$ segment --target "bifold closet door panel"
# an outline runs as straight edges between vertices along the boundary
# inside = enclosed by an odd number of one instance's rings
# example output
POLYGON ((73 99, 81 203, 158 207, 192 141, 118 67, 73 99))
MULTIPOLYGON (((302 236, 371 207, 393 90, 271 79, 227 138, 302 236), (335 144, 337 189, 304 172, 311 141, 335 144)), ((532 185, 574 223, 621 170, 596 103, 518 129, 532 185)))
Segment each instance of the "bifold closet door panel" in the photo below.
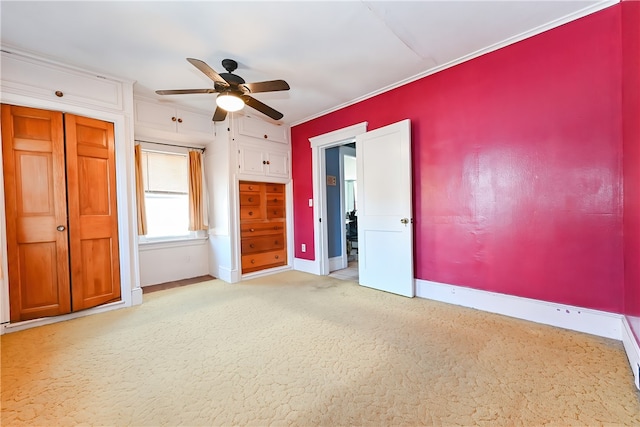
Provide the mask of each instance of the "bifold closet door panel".
POLYGON ((14 322, 69 313, 71 303, 69 277, 67 219, 63 122, 62 113, 2 104, 2 140, 7 238, 10 305, 10 319, 14 322))
POLYGON ((72 305, 73 311, 85 309, 120 299, 120 274, 119 265, 115 167, 114 131, 112 123, 66 114, 65 119, 65 128, 67 151, 67 171, 70 253, 72 296, 72 305))

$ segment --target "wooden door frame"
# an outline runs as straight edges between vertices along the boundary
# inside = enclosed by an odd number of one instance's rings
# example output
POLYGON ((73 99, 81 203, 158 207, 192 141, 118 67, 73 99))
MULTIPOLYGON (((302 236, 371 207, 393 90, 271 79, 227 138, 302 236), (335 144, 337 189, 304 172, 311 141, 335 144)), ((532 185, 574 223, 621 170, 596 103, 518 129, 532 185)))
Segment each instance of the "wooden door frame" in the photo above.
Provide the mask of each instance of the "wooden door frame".
POLYGON ((326 205, 326 190, 325 185, 326 181, 325 154, 324 150, 350 142, 358 135, 366 132, 368 123, 363 122, 314 137, 309 139, 312 151, 313 202, 315 202, 313 207, 314 227, 314 260, 303 270, 320 275, 329 275, 329 265, 326 221, 320 221, 321 218, 326 218, 327 214, 326 205))
MULTIPOLYGON (((66 112, 113 123, 115 140, 117 212, 119 229, 121 300, 116 302, 70 314, 49 318, 45 318, 12 324, 8 324, 10 315, 8 282, 6 273, 8 269, 6 238, 6 221, 4 195, 4 175, 0 176, 0 250, 1 262, 0 269, 0 335, 8 330, 16 331, 39 325, 43 325, 124 307, 142 304, 142 291, 139 280, 139 271, 135 207, 135 183, 133 163, 133 99, 125 99, 125 112, 112 112, 92 109, 87 107, 74 105, 61 105, 56 102, 12 93, 0 93, 0 102, 20 106, 66 112)), ((126 83, 124 93, 132 93, 132 83, 126 83)), ((1 154, 0 149, 0 172, 3 173, 1 154)))

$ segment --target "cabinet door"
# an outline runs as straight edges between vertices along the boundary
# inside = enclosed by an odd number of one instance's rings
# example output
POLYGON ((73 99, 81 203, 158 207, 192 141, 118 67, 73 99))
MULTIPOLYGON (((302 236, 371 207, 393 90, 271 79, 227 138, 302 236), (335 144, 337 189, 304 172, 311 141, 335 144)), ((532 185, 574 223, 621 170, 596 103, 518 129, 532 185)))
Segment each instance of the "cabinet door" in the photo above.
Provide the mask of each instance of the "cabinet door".
POLYGON ((135 122, 136 126, 140 126, 160 130, 172 132, 176 132, 178 118, 176 113, 176 109, 172 106, 164 105, 156 103, 141 101, 135 101, 135 122))
POLYGON ((6 105, 2 105, 2 131, 7 238, 10 305, 10 317, 12 322, 70 313, 70 299, 65 172, 63 117, 61 113, 6 105))
POLYGON ((2 52, 2 80, 3 92, 11 92, 24 94, 61 103, 88 106, 121 111, 124 107, 122 83, 94 74, 66 68, 19 55, 2 52))
POLYGON ((213 127, 212 114, 208 115, 194 112, 180 109, 178 109, 176 114, 178 123, 177 127, 178 133, 197 134, 202 134, 213 138, 213 127))
POLYGON ((267 155, 267 165, 266 174, 270 176, 288 178, 289 176, 289 158, 288 153, 274 152, 268 152, 267 155))
POLYGON ((239 151, 240 173, 256 175, 264 175, 266 167, 266 160, 263 151, 257 148, 245 146, 240 146, 239 151))
POLYGON ((272 123, 250 116, 243 116, 238 121, 238 133, 241 135, 248 136, 253 138, 286 144, 287 142, 287 136, 286 127, 284 126, 272 123))
POLYGON ((72 293, 72 307, 74 311, 85 309, 120 299, 120 279, 116 198, 114 142, 113 124, 93 119, 66 114, 65 119, 66 142, 67 148, 67 174, 70 254, 72 293))

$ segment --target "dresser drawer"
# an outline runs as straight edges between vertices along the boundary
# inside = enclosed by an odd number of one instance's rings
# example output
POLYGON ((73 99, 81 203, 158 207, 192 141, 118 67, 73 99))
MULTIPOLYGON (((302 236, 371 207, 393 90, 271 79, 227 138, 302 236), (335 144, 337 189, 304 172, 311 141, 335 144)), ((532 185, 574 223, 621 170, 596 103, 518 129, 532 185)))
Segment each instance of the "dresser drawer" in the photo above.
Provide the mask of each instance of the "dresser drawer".
POLYGON ((265 191, 268 193, 279 193, 284 194, 284 188, 285 188, 284 184, 265 183, 264 185, 265 187, 265 191))
POLYGON ((242 273, 246 273, 272 267, 281 266, 286 265, 286 251, 284 250, 279 250, 254 254, 242 255, 242 273))
POLYGON ((259 193, 251 193, 241 192, 240 195, 240 205, 241 207, 250 206, 260 206, 261 198, 261 194, 259 193))
POLYGON ((268 206, 267 209, 267 218, 270 219, 275 219, 284 218, 285 216, 285 209, 284 207, 274 206, 268 206))
POLYGON ((261 222, 259 223, 249 223, 241 224, 240 229, 241 234, 241 238, 269 235, 278 234, 283 234, 285 229, 285 222, 261 222))
POLYGON ((284 199, 284 194, 272 193, 266 195, 267 205, 268 206, 280 206, 284 207, 285 204, 284 199))
POLYGON ((245 238, 241 240, 241 246, 242 254, 253 254, 259 252, 263 252, 283 249, 285 244, 285 239, 284 234, 275 234, 273 235, 245 238))
POLYGON ((241 193, 246 192, 260 192, 261 188, 263 185, 262 183, 252 182, 240 182, 239 185, 239 190, 241 193))
POLYGON ((240 219, 242 220, 246 220, 263 219, 262 213, 262 209, 258 206, 250 206, 246 207, 241 207, 240 210, 240 219))

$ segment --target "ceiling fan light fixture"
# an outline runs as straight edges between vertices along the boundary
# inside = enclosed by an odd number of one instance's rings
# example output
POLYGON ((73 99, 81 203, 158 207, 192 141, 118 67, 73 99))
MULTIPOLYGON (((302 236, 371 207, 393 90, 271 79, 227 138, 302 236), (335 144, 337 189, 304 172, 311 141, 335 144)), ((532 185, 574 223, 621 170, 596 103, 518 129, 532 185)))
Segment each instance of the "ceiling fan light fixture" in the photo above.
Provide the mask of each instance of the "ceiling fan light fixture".
POLYGON ((244 100, 234 95, 227 93, 222 93, 217 96, 216 100, 216 104, 221 108, 229 112, 233 112, 241 110, 245 104, 244 100))

